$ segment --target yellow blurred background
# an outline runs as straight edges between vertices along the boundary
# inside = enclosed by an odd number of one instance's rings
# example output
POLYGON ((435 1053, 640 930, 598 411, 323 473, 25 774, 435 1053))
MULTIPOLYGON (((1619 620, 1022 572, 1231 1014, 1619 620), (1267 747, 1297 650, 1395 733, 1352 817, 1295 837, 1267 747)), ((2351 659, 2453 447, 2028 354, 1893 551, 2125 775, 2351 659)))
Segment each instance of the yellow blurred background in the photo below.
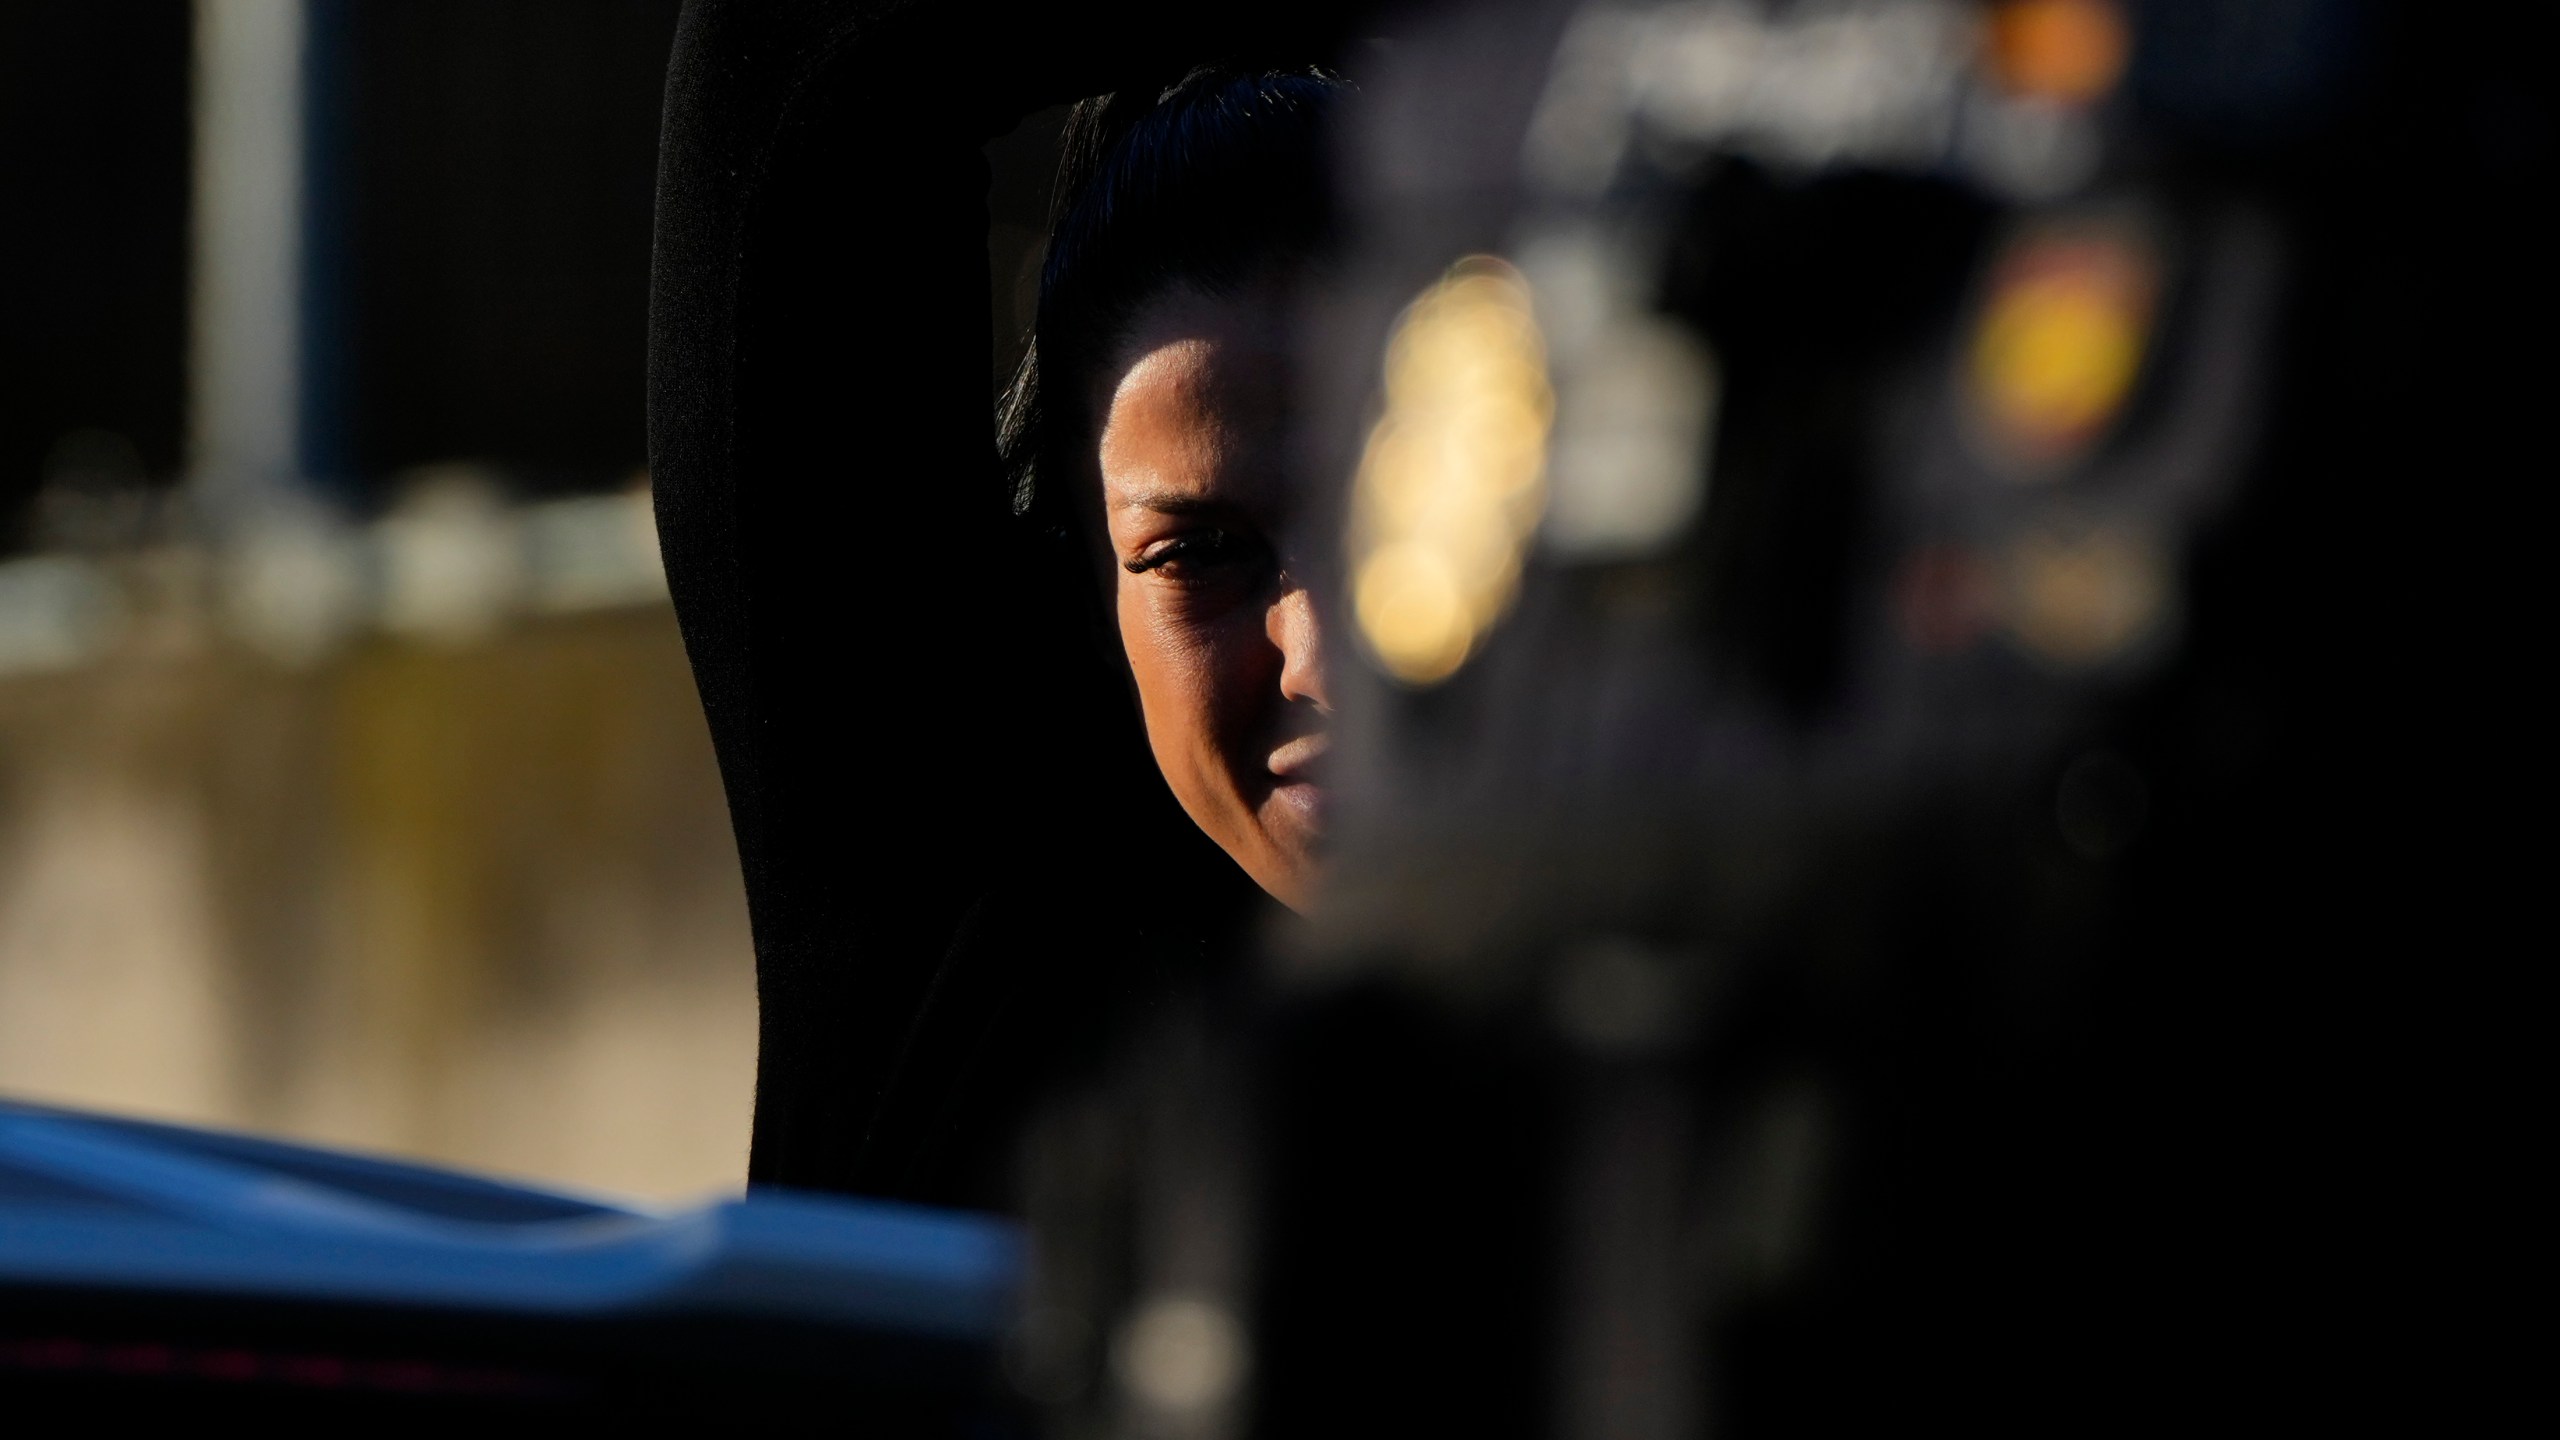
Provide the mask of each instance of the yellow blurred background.
POLYGON ((279 662, 228 636, 188 580, 202 557, 172 550, 111 561, 107 569, 165 570, 153 610, 128 605, 112 638, 77 663, 0 676, 0 1095, 284 1133, 639 1196, 674 1198, 741 1183, 755 1053, 751 950, 725 808, 672 613, 662 600, 513 618, 472 636, 367 632, 309 664, 279 662))

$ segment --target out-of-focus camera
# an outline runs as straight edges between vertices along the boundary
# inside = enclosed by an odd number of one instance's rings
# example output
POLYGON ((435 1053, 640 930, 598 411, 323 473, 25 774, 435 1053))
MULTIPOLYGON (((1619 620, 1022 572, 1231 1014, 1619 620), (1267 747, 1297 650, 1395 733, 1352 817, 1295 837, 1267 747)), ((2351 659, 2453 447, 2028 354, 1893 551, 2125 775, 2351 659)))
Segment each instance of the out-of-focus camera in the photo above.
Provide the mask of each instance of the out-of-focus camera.
POLYGON ((1358 87, 1340 140, 1343 251, 1306 323, 1305 473, 1331 490, 1332 605, 1358 650, 1340 686, 1342 822, 1325 906, 1272 944, 1261 988, 1152 1061, 1171 1115, 1153 1143, 1223 1179, 1141 1205, 1118 1340, 1119 1414, 1138 1432, 1598 1434, 1821 1433, 1930 1413, 2017 1426, 2123 1395, 2125 1412, 2176 1408, 2215 1372, 2229 1311, 2270 1282, 2245 1259, 2246 1112, 2297 849, 2235 884, 2234 851, 2281 823, 2279 746, 2310 691, 2284 692, 2285 533, 2303 513, 2304 397, 2329 373, 2299 319, 2320 256, 2295 168, 2332 145, 2369 39, 2364 10, 2235 3, 2175 9, 2094 0, 1522 3, 1406 9, 1343 62, 1358 87))

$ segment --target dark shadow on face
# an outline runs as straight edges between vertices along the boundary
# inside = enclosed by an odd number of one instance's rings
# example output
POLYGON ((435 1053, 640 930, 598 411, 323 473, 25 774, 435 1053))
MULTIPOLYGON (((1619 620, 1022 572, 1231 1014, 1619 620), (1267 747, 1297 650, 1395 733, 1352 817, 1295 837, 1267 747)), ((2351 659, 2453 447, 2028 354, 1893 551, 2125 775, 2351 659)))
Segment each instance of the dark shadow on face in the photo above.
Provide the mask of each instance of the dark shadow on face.
POLYGON ((1329 714, 1323 629, 1302 573, 1286 548, 1297 518, 1283 447, 1287 383, 1281 286, 1269 282, 1219 296, 1188 287, 1171 288, 1140 308, 1097 384, 1101 518, 1109 552, 1113 607, 1155 759, 1190 817, 1266 891, 1297 910, 1312 902, 1325 805, 1319 774, 1329 714))

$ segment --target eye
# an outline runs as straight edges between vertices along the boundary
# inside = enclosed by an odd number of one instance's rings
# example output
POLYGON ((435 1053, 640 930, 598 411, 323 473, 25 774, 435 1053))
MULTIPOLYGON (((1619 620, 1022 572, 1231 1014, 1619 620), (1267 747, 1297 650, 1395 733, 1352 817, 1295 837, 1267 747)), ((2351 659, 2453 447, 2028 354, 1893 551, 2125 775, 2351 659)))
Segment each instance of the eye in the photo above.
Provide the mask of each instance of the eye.
POLYGON ((1268 550, 1258 538, 1227 530, 1201 528, 1149 544, 1136 558, 1124 562, 1124 568, 1131 574, 1157 573, 1176 583, 1193 584, 1230 580, 1251 574, 1268 560, 1268 550))

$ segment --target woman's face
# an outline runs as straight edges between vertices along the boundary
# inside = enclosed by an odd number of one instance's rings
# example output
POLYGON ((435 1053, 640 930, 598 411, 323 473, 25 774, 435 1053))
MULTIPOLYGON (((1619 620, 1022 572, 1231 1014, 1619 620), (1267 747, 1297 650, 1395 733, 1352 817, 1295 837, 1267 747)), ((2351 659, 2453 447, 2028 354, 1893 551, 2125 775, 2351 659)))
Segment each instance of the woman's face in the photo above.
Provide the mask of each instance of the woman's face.
POLYGON ((1285 543, 1294 522, 1281 453, 1285 381, 1276 296, 1265 290, 1227 299, 1175 288, 1142 309, 1101 381, 1100 487, 1117 620, 1156 761, 1186 812, 1265 890, 1293 908, 1305 909, 1312 896, 1323 809, 1317 774, 1329 711, 1320 620, 1285 543))

